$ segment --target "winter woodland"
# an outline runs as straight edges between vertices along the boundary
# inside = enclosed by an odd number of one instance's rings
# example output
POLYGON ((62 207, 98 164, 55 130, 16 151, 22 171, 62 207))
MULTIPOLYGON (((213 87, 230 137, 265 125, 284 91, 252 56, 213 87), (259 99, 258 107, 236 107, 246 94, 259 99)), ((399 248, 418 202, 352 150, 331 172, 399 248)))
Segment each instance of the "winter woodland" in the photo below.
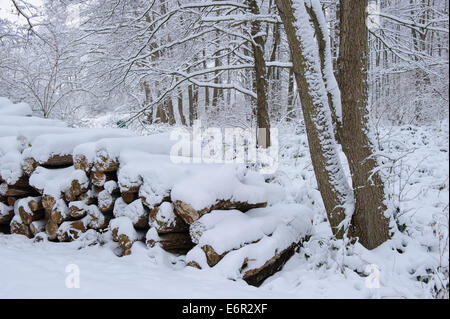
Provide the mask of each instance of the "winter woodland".
POLYGON ((0 0, 0 270, 0 298, 309 298, 449 298, 449 0, 42 0, 0 0))

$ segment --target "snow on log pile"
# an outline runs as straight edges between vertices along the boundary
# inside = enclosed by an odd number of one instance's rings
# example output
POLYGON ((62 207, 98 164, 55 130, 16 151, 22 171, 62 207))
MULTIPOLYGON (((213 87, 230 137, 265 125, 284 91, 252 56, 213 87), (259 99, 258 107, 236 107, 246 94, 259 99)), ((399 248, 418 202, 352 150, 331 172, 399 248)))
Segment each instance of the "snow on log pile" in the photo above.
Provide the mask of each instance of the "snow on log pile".
POLYGON ((278 186, 266 183, 263 176, 242 166, 233 164, 192 164, 188 161, 171 162, 170 151, 175 142, 166 133, 140 137, 125 129, 91 129, 69 128, 64 122, 33 117, 27 104, 13 104, 5 98, 0 98, 0 232, 20 234, 38 241, 44 240, 66 242, 80 239, 89 234, 111 233, 120 255, 130 255, 134 241, 142 241, 151 249, 162 249, 170 253, 186 255, 187 266, 218 271, 230 279, 242 278, 250 284, 258 286, 269 276, 279 270, 312 231, 312 217, 309 209, 300 205, 282 203, 285 192, 278 186))

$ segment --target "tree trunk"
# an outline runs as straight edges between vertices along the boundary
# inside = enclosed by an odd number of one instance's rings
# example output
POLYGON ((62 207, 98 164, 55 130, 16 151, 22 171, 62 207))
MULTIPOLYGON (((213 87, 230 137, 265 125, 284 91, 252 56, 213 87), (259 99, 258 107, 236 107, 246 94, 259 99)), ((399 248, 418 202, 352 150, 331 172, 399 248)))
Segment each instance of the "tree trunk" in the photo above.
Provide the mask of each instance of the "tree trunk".
POLYGON ((294 79, 293 68, 290 68, 289 72, 288 87, 287 109, 288 116, 286 117, 287 121, 289 121, 295 118, 295 113, 293 112, 294 108, 293 109, 294 95, 294 79))
POLYGON ((168 115, 168 122, 171 126, 172 125, 176 124, 175 116, 174 112, 173 105, 172 97, 170 95, 167 99, 168 115))
POLYGON ((341 98, 339 88, 333 71, 331 51, 331 46, 325 18, 319 2, 312 1, 311 7, 306 7, 313 23, 316 34, 319 51, 320 62, 323 76, 327 90, 328 102, 330 107, 336 140, 341 144, 342 127, 341 98))
POLYGON ((195 108, 194 101, 193 89, 193 85, 189 85, 188 87, 188 91, 189 109, 189 122, 191 127, 192 127, 195 119, 195 115, 194 108, 195 108))
POLYGON ((318 53, 314 31, 310 24, 304 1, 296 1, 295 10, 291 0, 275 0, 283 22, 289 45, 295 78, 300 96, 313 167, 318 185, 333 233, 338 238, 342 238, 345 232, 345 223, 353 210, 353 204, 352 191, 348 184, 337 152, 328 100, 320 66, 320 61, 317 57, 318 53), (300 24, 301 30, 297 29, 300 24))
MULTIPOLYGON (((254 20, 251 24, 251 34, 253 38, 252 47, 253 50, 255 75, 254 83, 257 93, 257 100, 256 111, 258 134, 258 146, 265 148, 270 147, 270 123, 266 93, 266 66, 264 56, 264 40, 261 34, 261 29, 260 22, 254 20)), ((247 0, 246 2, 249 7, 252 14, 259 15, 259 8, 256 0, 247 0)))
POLYGON ((368 5, 368 0, 340 0, 340 52, 338 64, 339 68, 339 83, 341 91, 343 116, 343 148, 348 160, 352 177, 355 201, 355 209, 352 219, 349 235, 353 237, 358 237, 361 244, 368 249, 373 249, 389 239, 389 220, 383 216, 386 209, 384 202, 384 185, 378 173, 373 173, 377 165, 376 161, 373 157, 373 146, 368 134, 368 110, 367 106, 368 98, 367 70, 368 66, 368 32, 366 24, 366 9, 368 5))
POLYGON ((187 125, 183 110, 183 92, 180 88, 179 90, 178 95, 178 111, 180 116, 181 124, 183 125, 187 125))

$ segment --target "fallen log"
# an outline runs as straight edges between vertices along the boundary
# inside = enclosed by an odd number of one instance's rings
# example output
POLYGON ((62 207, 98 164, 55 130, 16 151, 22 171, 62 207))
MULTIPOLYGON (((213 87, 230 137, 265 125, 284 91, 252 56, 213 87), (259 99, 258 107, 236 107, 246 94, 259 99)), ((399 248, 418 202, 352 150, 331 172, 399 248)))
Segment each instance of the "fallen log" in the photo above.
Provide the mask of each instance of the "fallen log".
MULTIPOLYGON (((277 254, 264 263, 264 265, 258 268, 249 270, 245 272, 242 278, 245 281, 250 285, 258 287, 270 276, 279 271, 294 253, 299 244, 294 243, 287 248, 277 254)), ((246 258, 243 265, 241 269, 245 269, 249 259, 246 258)))

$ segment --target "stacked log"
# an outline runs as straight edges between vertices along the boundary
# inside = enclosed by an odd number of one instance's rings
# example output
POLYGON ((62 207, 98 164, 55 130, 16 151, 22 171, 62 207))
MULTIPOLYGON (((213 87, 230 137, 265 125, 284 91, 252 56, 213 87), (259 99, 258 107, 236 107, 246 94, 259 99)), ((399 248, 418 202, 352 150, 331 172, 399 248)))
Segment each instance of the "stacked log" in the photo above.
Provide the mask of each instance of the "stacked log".
MULTIPOLYGON (((134 242, 143 241, 151 248, 158 247, 172 254, 187 254, 187 265, 198 268, 217 267, 234 255, 239 256, 239 268, 236 272, 250 284, 257 285, 280 268, 307 236, 307 231, 303 232, 304 236, 300 238, 278 239, 277 231, 245 240, 241 246, 224 249, 212 243, 204 242, 211 225, 206 222, 208 216, 219 215, 215 220, 217 224, 234 214, 250 214, 267 206, 266 193, 253 184, 245 185, 234 168, 222 171, 218 183, 203 185, 177 184, 179 179, 195 176, 199 180, 206 180, 216 172, 215 168, 200 174, 202 167, 191 167, 177 166, 169 161, 170 143, 161 143, 158 136, 138 137, 120 133, 103 133, 93 130, 92 134, 84 130, 78 137, 76 129, 63 128, 61 135, 54 135, 56 140, 64 146, 60 152, 53 152, 50 147, 42 147, 47 153, 42 154, 39 150, 49 137, 39 139, 30 133, 27 139, 18 141, 21 156, 17 174, 7 178, 0 176, 0 232, 22 235, 37 241, 48 240, 56 242, 67 242, 80 239, 90 233, 99 234, 109 231, 120 250, 120 256, 131 255, 134 242), (288 244, 269 252, 263 262, 256 264, 252 257, 256 249, 267 249, 270 245, 278 247, 277 241, 288 244), (250 195, 236 196, 228 180, 221 180, 231 175, 239 190, 246 186, 250 195), (199 193, 194 198, 207 198, 206 202, 196 203, 185 198, 185 189, 199 193), (120 151, 124 146, 133 149, 133 153, 124 154, 120 151), (157 155, 146 152, 149 150, 164 155, 157 155), (69 142, 69 146, 64 145, 65 137, 69 142), (221 193, 222 182, 226 191, 221 193)), ((281 225, 289 233, 290 225, 281 225)), ((56 132, 49 128, 41 131, 56 132)))

